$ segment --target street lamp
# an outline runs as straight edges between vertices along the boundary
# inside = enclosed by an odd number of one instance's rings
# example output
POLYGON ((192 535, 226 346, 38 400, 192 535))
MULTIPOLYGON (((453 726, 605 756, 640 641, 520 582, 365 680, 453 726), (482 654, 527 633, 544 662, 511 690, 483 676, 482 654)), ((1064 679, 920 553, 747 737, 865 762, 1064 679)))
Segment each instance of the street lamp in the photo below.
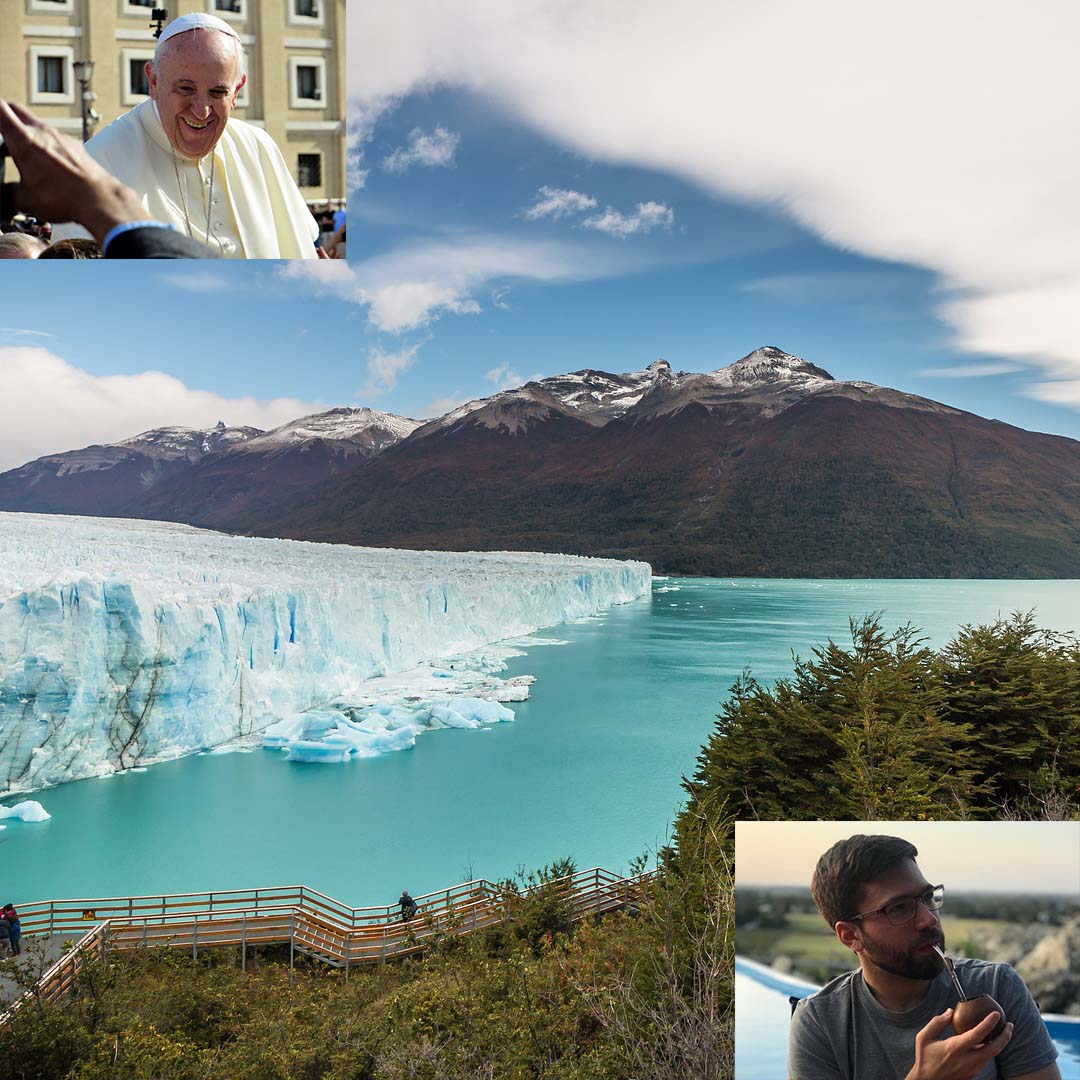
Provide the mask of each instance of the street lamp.
POLYGON ((82 134, 84 143, 90 139, 90 129, 100 118, 92 107, 92 103, 96 100, 97 95, 88 89, 93 74, 94 64, 92 60, 76 60, 73 65, 75 77, 81 86, 81 102, 82 134))

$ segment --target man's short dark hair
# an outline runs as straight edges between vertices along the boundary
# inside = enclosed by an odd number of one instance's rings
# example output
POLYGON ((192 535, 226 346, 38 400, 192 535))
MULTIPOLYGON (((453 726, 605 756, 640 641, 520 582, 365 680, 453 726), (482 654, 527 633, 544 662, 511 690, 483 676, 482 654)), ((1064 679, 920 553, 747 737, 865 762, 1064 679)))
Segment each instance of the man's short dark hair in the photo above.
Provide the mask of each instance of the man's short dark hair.
POLYGON ((916 859, 918 852, 914 845, 900 837, 856 834, 833 845, 818 861, 812 878, 811 889, 816 906, 830 927, 857 914, 863 886, 890 870, 906 859, 916 859))

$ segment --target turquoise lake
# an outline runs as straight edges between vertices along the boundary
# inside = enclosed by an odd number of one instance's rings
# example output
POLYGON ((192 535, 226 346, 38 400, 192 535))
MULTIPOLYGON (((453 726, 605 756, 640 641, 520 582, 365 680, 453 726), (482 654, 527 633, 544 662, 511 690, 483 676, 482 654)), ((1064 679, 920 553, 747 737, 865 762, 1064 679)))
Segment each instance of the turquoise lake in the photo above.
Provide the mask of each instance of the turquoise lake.
POLYGON ((412 750, 335 765, 297 765, 270 751, 201 755, 110 778, 75 782, 33 794, 53 816, 41 825, 10 821, 0 835, 0 900, 26 901, 303 884, 357 906, 391 903, 406 886, 414 896, 478 876, 495 879, 569 855, 582 868, 598 865, 622 872, 631 857, 663 845, 682 798, 680 775, 691 772, 726 691, 745 666, 765 681, 790 671, 792 649, 804 654, 830 637, 846 641, 848 617, 881 610, 889 628, 911 621, 939 646, 964 622, 982 622, 1015 610, 1035 609, 1040 626, 1071 631, 1080 621, 1080 581, 835 581, 671 578, 654 582, 652 596, 583 622, 540 632, 567 645, 529 647, 507 673, 537 675, 530 701, 511 705, 517 721, 475 731, 446 730, 424 734, 412 750))

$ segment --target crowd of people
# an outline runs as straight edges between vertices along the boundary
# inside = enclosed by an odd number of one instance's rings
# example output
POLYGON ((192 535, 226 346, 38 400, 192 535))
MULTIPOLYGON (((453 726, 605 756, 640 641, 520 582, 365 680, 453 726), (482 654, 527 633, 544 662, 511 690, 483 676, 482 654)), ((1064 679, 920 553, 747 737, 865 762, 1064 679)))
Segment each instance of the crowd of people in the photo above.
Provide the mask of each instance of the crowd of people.
POLYGON ((329 258, 346 259, 346 214, 344 201, 340 201, 335 208, 329 200, 323 209, 311 209, 319 228, 319 237, 316 244, 324 250, 329 258))
MULTIPOLYGON (((95 259, 104 257, 102 251, 92 238, 73 237, 52 241, 52 225, 20 213, 6 221, 0 222, 0 259, 95 259)), ((319 236, 315 246, 324 250, 328 259, 346 259, 346 217, 344 200, 335 207, 328 201, 323 208, 311 207, 311 213, 319 228, 319 236)))
POLYGON ((3 224, 0 234, 0 259, 95 259, 104 257, 102 251, 92 239, 72 238, 51 242, 51 226, 31 218, 3 224))

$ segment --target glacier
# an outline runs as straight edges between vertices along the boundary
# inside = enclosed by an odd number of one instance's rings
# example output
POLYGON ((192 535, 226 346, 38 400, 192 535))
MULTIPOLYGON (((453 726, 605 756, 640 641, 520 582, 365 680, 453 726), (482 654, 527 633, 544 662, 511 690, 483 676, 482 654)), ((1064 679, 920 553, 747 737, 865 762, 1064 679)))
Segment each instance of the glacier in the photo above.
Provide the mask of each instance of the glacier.
POLYGON ((531 677, 499 678, 509 656, 520 655, 520 639, 543 627, 583 618, 649 593, 652 572, 646 563, 525 552, 417 552, 225 535, 172 523, 0 512, 0 795, 31 791, 79 778, 103 776, 209 749, 266 745, 297 761, 340 761, 403 749, 426 729, 454 727, 475 728, 513 718, 503 703, 526 698, 531 677))

